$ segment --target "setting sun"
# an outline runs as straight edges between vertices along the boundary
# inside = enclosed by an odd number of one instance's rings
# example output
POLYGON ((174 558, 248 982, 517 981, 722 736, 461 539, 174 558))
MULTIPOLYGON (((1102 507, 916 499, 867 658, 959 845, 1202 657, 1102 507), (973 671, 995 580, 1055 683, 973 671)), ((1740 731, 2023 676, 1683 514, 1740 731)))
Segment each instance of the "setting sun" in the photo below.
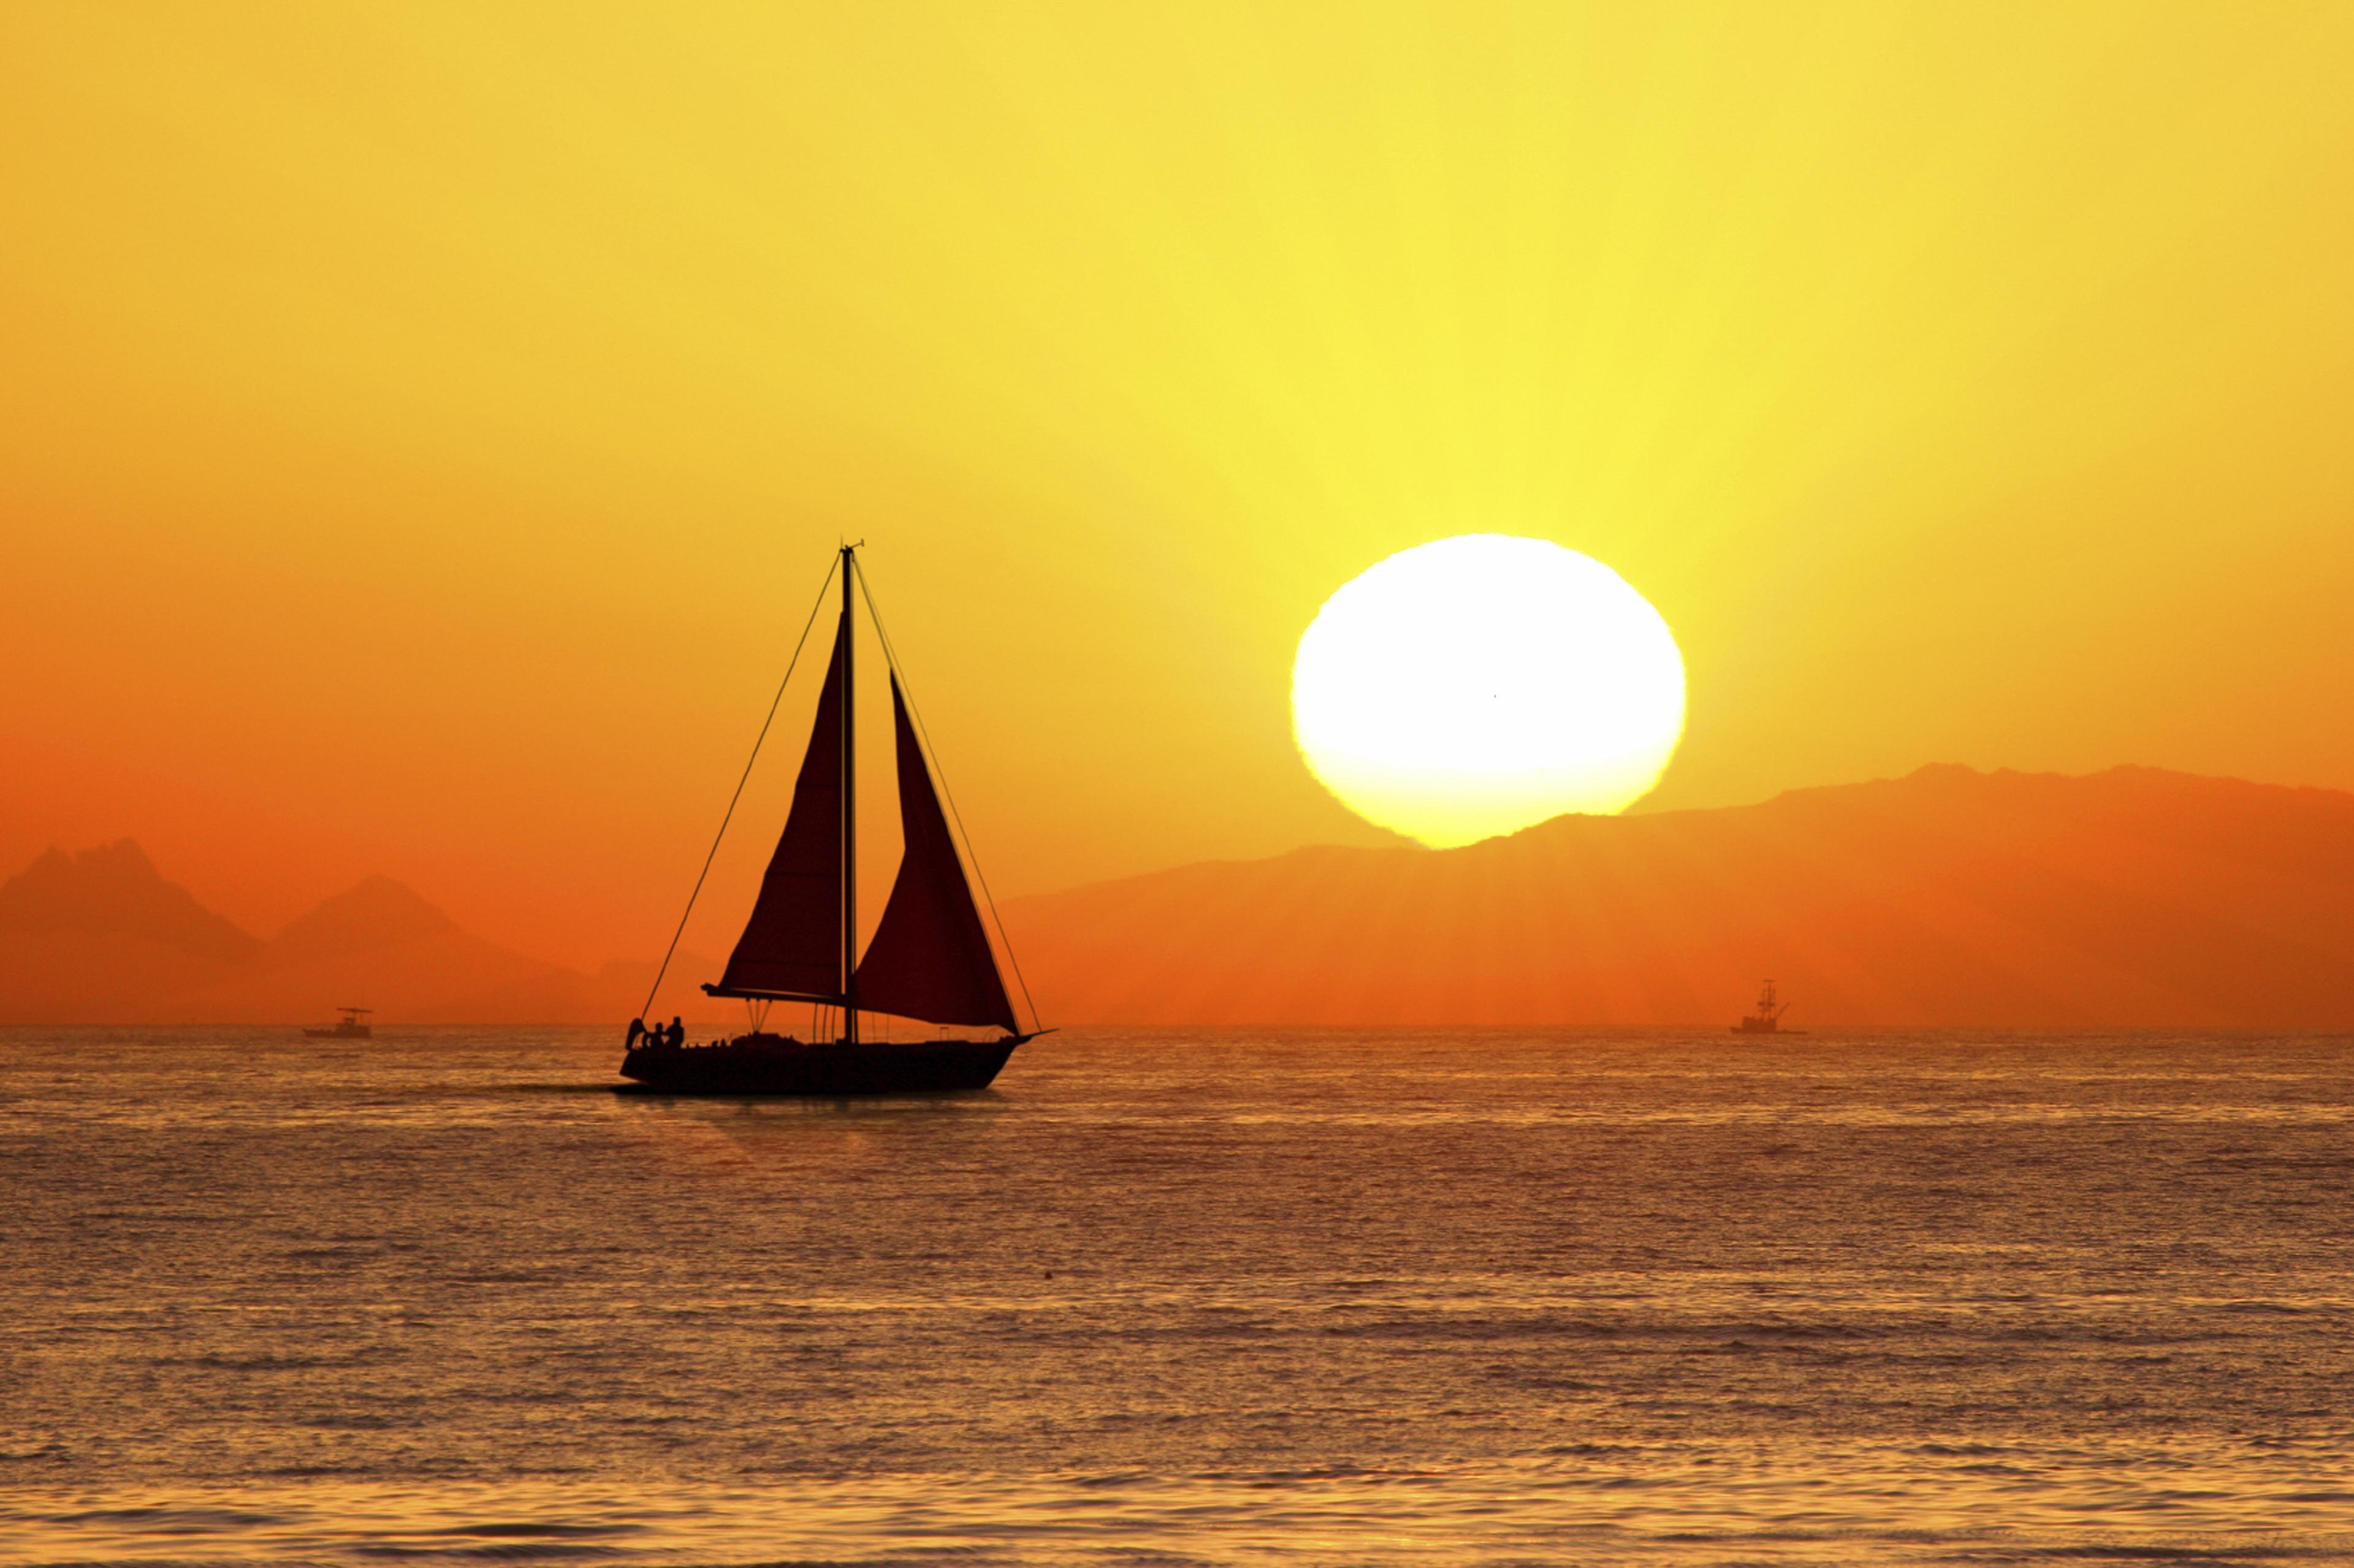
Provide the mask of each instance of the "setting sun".
POLYGON ((1564 812, 1617 813, 1650 790, 1683 731, 1685 668, 1672 634, 1657 610, 1608 566, 1545 540, 1477 534, 1442 540, 1392 556, 1352 579, 1327 601, 1300 641, 1292 677, 1295 736, 1311 769, 1333 794, 1364 818, 1438 848, 1513 832, 1564 812))

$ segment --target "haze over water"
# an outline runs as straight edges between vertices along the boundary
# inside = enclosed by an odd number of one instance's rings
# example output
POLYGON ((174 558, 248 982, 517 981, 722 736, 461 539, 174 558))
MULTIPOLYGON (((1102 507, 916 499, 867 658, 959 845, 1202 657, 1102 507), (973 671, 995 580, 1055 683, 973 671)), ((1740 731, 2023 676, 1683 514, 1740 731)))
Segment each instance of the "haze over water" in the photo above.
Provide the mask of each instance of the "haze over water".
POLYGON ((260 1031, 0 1031, 0 1563, 232 1559, 1172 1563, 2000 1563, 2078 1555, 2225 1561, 2354 1558, 2353 1039, 2326 1037, 1400 1034, 1059 1034, 1024 1047, 989 1095, 863 1105, 671 1101, 608 1092, 617 1045, 606 1032, 394 1031, 357 1050, 260 1031))

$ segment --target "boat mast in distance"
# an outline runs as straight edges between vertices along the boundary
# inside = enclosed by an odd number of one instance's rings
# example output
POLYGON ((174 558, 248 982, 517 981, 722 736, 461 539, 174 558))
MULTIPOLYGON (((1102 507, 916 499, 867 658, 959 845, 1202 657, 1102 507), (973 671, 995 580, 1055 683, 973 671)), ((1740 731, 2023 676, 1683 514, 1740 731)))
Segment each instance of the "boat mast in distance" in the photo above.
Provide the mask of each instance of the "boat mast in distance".
POLYGON ((1743 1034, 1798 1033, 1805 1032, 1782 1029, 1779 1020, 1790 1005, 1778 1000, 1775 980, 1767 979, 1764 982, 1753 1014, 1744 1016, 1732 1033, 1743 1034))

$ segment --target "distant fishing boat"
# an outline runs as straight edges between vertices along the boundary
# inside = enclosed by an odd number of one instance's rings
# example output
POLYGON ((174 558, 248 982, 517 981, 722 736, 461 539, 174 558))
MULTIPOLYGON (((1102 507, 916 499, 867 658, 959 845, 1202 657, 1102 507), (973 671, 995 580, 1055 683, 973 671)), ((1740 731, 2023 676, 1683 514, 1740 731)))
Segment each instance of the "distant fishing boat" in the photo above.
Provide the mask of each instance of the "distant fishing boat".
POLYGON ((1731 1032, 1739 1034, 1803 1034, 1805 1031, 1784 1029, 1779 1021, 1790 1004, 1779 1001, 1774 980, 1765 980, 1754 1013, 1744 1017, 1731 1032))
POLYGON ((360 1007, 345 1007, 338 1010, 343 1015, 340 1021, 332 1026, 305 1028, 304 1033, 308 1037, 325 1039, 355 1039, 365 1040, 372 1038, 372 1029, 367 1020, 373 1010, 360 1007))
MULTIPOLYGON (((752 1016, 749 1032, 706 1044, 688 1045, 676 1023, 665 1030, 633 1022, 620 1073, 650 1088, 671 1093, 834 1097, 986 1087, 1019 1045, 1047 1031, 1022 1027, 1013 1010, 938 796, 896 661, 856 557, 856 545, 840 551, 841 606, 832 652, 787 819, 747 923, 719 980, 701 987, 708 996, 745 1000, 752 1016), (889 664, 904 854, 880 922, 863 957, 856 952, 856 823, 854 581, 865 599, 889 664), (991 1038, 877 1040, 861 1020, 869 1013, 998 1032, 991 1038), (778 1002, 809 1004, 812 1011, 809 1041, 766 1028, 769 1009, 778 1002)), ((648 1001, 649 1014, 669 961, 667 955, 648 1001)))

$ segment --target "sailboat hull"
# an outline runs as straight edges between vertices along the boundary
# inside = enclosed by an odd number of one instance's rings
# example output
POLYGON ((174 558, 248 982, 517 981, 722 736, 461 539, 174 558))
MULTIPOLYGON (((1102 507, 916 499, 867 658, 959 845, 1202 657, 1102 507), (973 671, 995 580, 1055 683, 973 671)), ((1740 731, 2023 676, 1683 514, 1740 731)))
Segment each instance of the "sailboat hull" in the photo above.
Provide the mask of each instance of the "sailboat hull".
POLYGON ((702 1047, 640 1046, 628 1051, 620 1072, 651 1091, 669 1094, 831 1097, 970 1090, 988 1087, 1023 1039, 810 1044, 777 1035, 755 1035, 702 1047))

